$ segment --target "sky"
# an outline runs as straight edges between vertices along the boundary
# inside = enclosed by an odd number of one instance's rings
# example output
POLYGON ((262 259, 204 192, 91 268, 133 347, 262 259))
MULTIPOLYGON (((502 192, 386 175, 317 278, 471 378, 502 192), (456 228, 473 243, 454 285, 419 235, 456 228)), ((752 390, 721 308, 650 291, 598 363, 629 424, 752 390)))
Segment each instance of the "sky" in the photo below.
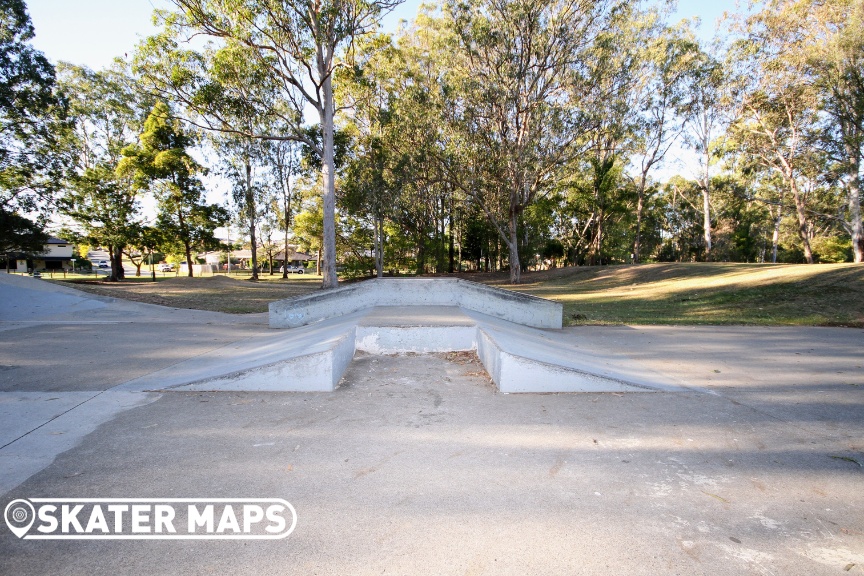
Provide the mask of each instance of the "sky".
MULTIPOLYGON (((153 9, 171 6, 166 0, 28 0, 27 5, 37 34, 32 44, 55 63, 61 60, 96 69, 107 67, 115 57, 130 54, 139 40, 157 31, 152 24, 153 9)), ((700 33, 706 39, 712 36, 716 21, 726 11, 734 11, 736 6, 735 0, 680 0, 677 13, 678 18, 700 17, 702 22, 700 33)), ((412 20, 422 0, 407 0, 383 19, 383 31, 395 32, 400 20, 412 20)))

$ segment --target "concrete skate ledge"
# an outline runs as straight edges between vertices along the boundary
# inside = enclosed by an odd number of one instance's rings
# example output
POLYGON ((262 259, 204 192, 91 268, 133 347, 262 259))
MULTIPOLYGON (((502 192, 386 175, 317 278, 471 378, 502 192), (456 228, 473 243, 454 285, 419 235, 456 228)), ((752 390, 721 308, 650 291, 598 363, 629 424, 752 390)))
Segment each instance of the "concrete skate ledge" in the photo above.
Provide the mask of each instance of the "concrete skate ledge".
POLYGON ((269 303, 269 324, 271 328, 292 328, 378 306, 456 306, 526 326, 558 329, 562 327, 563 308, 562 304, 541 298, 460 279, 441 278, 425 279, 373 279, 323 292, 269 303))

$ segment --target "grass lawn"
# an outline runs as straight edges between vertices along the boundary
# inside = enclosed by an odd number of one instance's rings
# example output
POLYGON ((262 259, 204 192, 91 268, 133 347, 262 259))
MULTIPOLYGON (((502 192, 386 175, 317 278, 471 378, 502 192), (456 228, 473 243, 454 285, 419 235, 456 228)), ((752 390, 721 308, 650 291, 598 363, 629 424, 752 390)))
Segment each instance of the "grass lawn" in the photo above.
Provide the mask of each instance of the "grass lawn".
MULTIPOLYGON (((522 285, 509 285, 507 273, 459 275, 464 278, 555 300, 564 304, 564 325, 589 324, 706 324, 864 326, 864 266, 847 264, 827 265, 780 265, 713 263, 689 263, 569 268, 524 274, 522 285)), ((236 313, 266 312, 269 302, 320 290, 321 278, 315 275, 289 275, 288 279, 264 273, 258 283, 248 282, 248 274, 195 278, 166 276, 151 282, 148 275, 118 283, 66 280, 74 287, 98 294, 180 308, 190 308, 236 313)))
POLYGON ((149 275, 138 278, 133 276, 121 282, 113 283, 93 280, 92 275, 88 279, 68 280, 64 283, 78 289, 95 294, 178 308, 185 308, 236 313, 255 313, 267 311, 269 302, 309 293, 320 289, 321 277, 313 275, 289 275, 288 279, 282 279, 281 274, 271 277, 266 274, 260 275, 263 281, 256 283, 248 281, 249 274, 207 276, 191 278, 171 275, 160 277, 157 272, 157 281, 153 282, 149 275))
POLYGON ((684 264, 650 264, 623 266, 569 268, 523 275, 523 284, 510 286, 506 277, 482 279, 487 283, 558 301, 564 304, 564 325, 585 324, 710 324, 864 326, 864 266, 848 264, 826 265, 778 265, 723 263, 688 263, 684 264))

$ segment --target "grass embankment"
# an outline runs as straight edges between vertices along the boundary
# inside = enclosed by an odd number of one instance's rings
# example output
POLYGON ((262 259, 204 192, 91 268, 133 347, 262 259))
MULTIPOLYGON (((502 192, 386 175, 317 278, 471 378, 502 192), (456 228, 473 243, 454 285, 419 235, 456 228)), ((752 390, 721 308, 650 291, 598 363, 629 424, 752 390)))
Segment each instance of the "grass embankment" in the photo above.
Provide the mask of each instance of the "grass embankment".
POLYGON ((190 278, 181 276, 164 278, 159 278, 154 282, 148 278, 131 278, 121 282, 87 281, 68 281, 65 283, 77 289, 95 294, 172 307, 238 313, 249 313, 266 312, 270 302, 304 294, 320 289, 321 277, 311 275, 291 275, 284 281, 280 275, 271 277, 265 274, 260 282, 248 282, 248 276, 235 277, 211 276, 190 278))
MULTIPOLYGON (((564 303, 564 325, 589 324, 708 324, 864 326, 864 265, 774 265, 707 263, 689 263, 569 268, 525 274, 521 285, 509 285, 507 273, 483 274, 462 274, 464 278, 536 295, 564 303)), ((261 282, 251 283, 242 277, 208 276, 200 278, 171 277, 152 282, 145 278, 117 283, 95 282, 70 282, 74 287, 97 294, 180 308, 189 308, 236 313, 266 312, 269 302, 312 292, 320 288, 321 277, 313 275, 291 275, 285 281, 278 275, 261 274, 261 282)))
POLYGON ((655 264, 627 266, 569 268, 523 275, 523 285, 507 285, 508 279, 485 278, 484 282, 561 302, 564 306, 564 325, 587 324, 719 324, 849 326, 864 327, 864 266, 847 264, 831 265, 782 265, 707 263, 655 264))

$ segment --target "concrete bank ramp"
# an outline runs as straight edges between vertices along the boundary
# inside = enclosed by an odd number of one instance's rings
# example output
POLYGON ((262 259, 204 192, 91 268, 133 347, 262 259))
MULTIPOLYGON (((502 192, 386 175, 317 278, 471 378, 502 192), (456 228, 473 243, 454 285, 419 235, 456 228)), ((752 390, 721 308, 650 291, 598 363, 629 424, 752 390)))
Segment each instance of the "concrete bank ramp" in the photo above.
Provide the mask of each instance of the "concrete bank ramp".
POLYGON ((678 389, 670 380, 642 369, 623 369, 614 355, 600 356, 561 343, 556 329, 561 327, 561 304, 541 299, 459 280, 445 279, 372 280, 328 292, 272 303, 270 307, 270 327, 292 325, 289 329, 235 343, 218 350, 124 384, 125 390, 278 391, 334 391, 355 353, 390 354, 475 351, 495 384, 503 393, 594 392, 643 392, 678 389))

